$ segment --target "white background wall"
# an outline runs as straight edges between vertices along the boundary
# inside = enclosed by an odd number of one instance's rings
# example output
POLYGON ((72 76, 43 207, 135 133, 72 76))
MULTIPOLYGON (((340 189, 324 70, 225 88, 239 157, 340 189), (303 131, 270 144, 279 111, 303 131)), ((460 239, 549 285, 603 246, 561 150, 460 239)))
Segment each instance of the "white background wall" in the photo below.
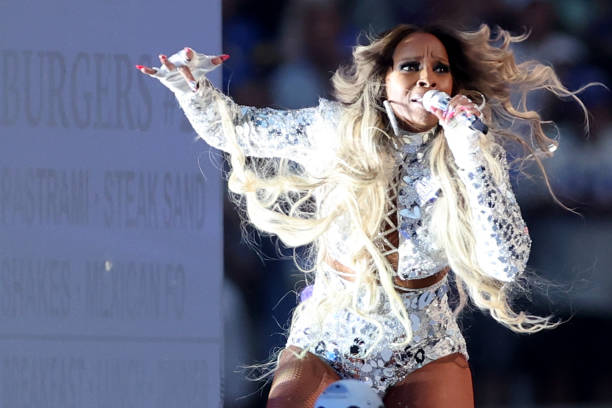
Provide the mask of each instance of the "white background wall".
POLYGON ((133 65, 158 65, 158 53, 172 54, 186 45, 207 53, 220 52, 221 32, 220 2, 213 0, 180 2, 180 7, 156 1, 9 1, 0 1, 0 407, 211 407, 220 405, 221 336, 220 299, 222 267, 221 181, 203 142, 197 142, 174 98, 157 80, 143 76, 133 65))

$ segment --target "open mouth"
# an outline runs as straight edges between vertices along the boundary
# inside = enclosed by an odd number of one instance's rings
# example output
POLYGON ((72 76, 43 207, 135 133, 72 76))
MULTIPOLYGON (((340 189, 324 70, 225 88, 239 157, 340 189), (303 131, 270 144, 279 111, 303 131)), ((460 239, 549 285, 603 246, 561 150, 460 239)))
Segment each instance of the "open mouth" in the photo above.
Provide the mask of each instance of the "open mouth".
POLYGON ((421 103, 423 98, 421 96, 417 96, 415 97, 411 97, 410 100, 412 102, 421 103))

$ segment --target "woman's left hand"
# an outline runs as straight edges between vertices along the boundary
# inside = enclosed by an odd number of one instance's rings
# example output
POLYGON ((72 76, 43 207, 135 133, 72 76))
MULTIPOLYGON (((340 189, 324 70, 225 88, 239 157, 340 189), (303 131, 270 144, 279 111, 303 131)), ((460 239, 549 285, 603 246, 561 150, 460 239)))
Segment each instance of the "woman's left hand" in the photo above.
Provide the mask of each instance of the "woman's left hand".
POLYGON ((482 119, 482 114, 477 105, 466 96, 461 94, 457 94, 450 99, 447 109, 443 110, 433 107, 432 112, 439 120, 440 125, 445 128, 454 127, 459 124, 458 121, 465 122, 467 125, 467 121, 459 117, 463 114, 469 116, 474 115, 482 119))
POLYGON ((482 133, 470 127, 471 121, 464 115, 474 115, 482 119, 482 114, 477 105, 464 95, 459 94, 451 98, 445 110, 434 108, 432 113, 438 117, 440 125, 443 127, 446 140, 457 164, 461 167, 469 167, 471 162, 470 157, 480 148, 479 141, 482 133))

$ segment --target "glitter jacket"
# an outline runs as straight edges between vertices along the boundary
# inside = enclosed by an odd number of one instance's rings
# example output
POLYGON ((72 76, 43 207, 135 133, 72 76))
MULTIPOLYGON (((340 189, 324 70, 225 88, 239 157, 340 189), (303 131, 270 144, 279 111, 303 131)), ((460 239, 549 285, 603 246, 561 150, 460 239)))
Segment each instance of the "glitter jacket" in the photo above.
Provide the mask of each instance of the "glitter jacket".
MULTIPOLYGON (((294 110, 280 110, 239 106, 206 81, 196 93, 177 93, 179 104, 196 132, 210 145, 224 151, 229 150, 221 128, 220 114, 216 104, 220 101, 232 107, 231 112, 237 112, 232 119, 240 145, 246 156, 287 158, 300 164, 312 174, 317 174, 334 162, 337 145, 336 127, 342 112, 342 104, 321 99, 317 107, 294 110)), ((524 270, 529 254, 531 241, 509 182, 506 155, 500 146, 493 154, 503 164, 504 178, 502 183, 496 183, 479 148, 469 150, 456 148, 449 144, 459 170, 458 175, 466 188, 474 234, 477 260, 484 271, 496 280, 509 281, 524 270)), ((432 275, 449 265, 444 250, 436 246, 429 231, 433 206, 441 192, 439 181, 431 174, 427 161, 423 159, 428 143, 428 134, 416 134, 405 139, 395 155, 396 167, 389 208, 397 213, 397 230, 399 234, 399 247, 391 249, 399 254, 397 276, 403 279, 421 279, 432 275)), ((340 215, 331 225, 322 238, 325 249, 332 258, 345 265, 351 265, 349 249, 356 240, 347 216, 340 215)), ((470 137, 475 132, 466 126, 454 129, 446 137, 470 137)))

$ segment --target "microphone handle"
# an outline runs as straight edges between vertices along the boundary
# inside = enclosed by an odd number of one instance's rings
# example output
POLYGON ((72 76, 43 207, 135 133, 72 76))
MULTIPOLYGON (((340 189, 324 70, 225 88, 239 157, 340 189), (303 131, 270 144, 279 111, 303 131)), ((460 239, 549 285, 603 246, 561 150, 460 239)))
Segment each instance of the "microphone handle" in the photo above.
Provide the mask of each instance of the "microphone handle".
POLYGON ((473 129, 478 131, 486 135, 488 132, 488 126, 484 123, 476 116, 475 115, 471 117, 468 116, 464 113, 460 114, 467 119, 470 123, 471 124, 469 126, 473 129))

